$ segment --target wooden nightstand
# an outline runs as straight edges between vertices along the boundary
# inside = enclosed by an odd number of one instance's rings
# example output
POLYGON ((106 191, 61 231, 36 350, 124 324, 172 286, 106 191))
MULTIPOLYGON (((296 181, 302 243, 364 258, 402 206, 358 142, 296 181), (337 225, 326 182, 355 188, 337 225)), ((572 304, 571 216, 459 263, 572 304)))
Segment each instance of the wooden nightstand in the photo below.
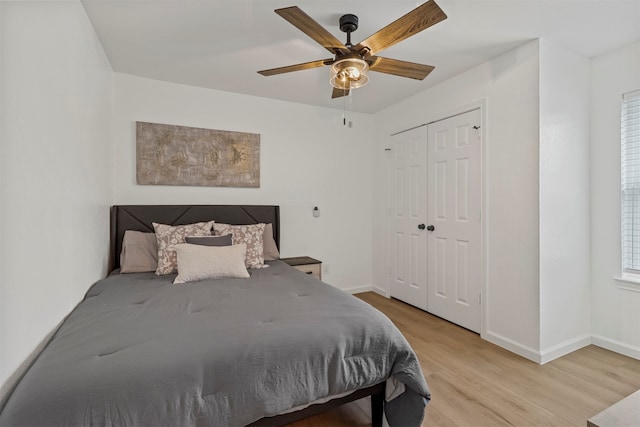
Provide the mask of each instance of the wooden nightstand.
POLYGON ((322 261, 310 257, 304 256, 303 257, 299 257, 281 258, 280 260, 297 269, 307 274, 311 275, 321 281, 321 273, 322 261))

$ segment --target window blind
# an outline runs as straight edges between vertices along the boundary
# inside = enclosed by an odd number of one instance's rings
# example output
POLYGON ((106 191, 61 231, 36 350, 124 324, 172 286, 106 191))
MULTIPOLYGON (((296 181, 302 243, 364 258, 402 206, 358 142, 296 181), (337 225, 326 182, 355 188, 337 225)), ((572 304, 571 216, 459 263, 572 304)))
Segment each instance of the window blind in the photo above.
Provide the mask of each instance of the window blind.
POLYGON ((621 177, 622 181, 621 185, 622 243, 622 252, 623 272, 636 274, 640 274, 640 90, 623 94, 621 113, 621 177))

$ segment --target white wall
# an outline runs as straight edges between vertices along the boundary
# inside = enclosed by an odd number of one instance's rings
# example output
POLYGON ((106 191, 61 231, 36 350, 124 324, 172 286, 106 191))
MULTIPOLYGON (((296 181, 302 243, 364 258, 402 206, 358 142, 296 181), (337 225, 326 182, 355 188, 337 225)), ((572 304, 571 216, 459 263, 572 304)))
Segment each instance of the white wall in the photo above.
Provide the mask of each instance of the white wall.
POLYGON ((483 322, 483 337, 532 359, 539 358, 539 237, 538 226, 539 70, 539 41, 533 41, 509 52, 374 115, 376 142, 373 171, 374 192, 374 287, 388 293, 388 266, 386 238, 386 209, 388 194, 386 175, 386 156, 384 150, 392 132, 446 117, 452 113, 461 112, 470 104, 477 105, 484 100, 484 137, 486 193, 485 226, 486 244, 485 297, 485 310, 483 322))
POLYGON ((283 257, 308 255, 322 260, 329 270, 323 273, 323 280, 342 289, 367 288, 371 283, 371 185, 372 165, 371 154, 371 115, 351 114, 352 128, 342 126, 341 111, 168 83, 115 73, 115 109, 114 138, 115 160, 115 203, 121 204, 278 204, 281 208, 281 253, 283 257), (182 187, 137 185, 135 174, 135 121, 141 121, 254 133, 261 134, 261 185, 259 189, 203 187, 182 187), (312 218, 312 206, 319 206, 321 213, 319 218, 312 218))
POLYGON ((640 89, 640 41, 628 46, 592 59, 591 68, 591 241, 592 332, 594 343, 640 359, 640 292, 623 289, 613 278, 621 274, 620 201, 620 113, 621 94, 640 89))
POLYGON ((1 116, 2 155, 0 159, 0 225, 2 265, 0 280, 0 382, 3 395, 32 352, 81 299, 90 285, 105 274, 108 244, 108 207, 112 200, 111 135, 113 72, 80 2, 1 2, 1 116))
POLYGON ((590 60, 543 38, 540 42, 540 146, 539 185, 540 197, 540 346, 543 362, 560 356, 590 343, 590 279, 589 150, 589 102, 590 60))
MULTIPOLYGON (((3 165, 4 151, 3 149, 5 137, 4 122, 4 79, 4 49, 5 39, 3 29, 3 24, 4 8, 2 3, 0 3, 0 310, 3 306, 4 297, 3 284, 3 279, 4 251, 2 243, 4 239, 3 231, 4 215, 2 191, 3 185, 3 165)), ((0 316, 0 403, 5 393, 3 385, 5 376, 2 372, 2 366, 4 366, 4 329, 2 326, 2 319, 0 316)))

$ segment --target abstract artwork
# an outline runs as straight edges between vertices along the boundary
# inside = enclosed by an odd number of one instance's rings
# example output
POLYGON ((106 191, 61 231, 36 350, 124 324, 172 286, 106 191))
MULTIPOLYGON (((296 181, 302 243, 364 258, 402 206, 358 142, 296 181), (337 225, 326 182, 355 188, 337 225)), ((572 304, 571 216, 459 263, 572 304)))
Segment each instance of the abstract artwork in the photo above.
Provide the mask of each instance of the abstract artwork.
POLYGON ((138 184, 157 185, 206 186, 225 187, 260 187, 260 135, 256 134, 142 122, 136 122, 136 172, 138 184))

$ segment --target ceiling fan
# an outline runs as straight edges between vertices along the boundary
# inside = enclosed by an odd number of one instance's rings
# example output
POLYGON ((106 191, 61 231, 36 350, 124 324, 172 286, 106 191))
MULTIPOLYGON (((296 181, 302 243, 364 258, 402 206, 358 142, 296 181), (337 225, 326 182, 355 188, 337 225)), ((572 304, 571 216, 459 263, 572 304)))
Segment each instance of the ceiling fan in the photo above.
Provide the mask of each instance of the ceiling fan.
POLYGON ((346 44, 342 43, 323 27, 299 8, 295 6, 275 10, 275 12, 321 45, 335 56, 331 58, 259 71, 261 75, 268 76, 326 66, 331 65, 331 77, 330 82, 333 87, 332 98, 348 95, 350 90, 365 85, 368 81, 368 70, 404 77, 422 80, 433 70, 433 66, 376 56, 377 53, 446 19, 446 15, 434 0, 429 0, 354 46, 351 42, 351 33, 358 28, 358 16, 351 14, 344 15, 339 19, 340 30, 347 34, 346 44))

